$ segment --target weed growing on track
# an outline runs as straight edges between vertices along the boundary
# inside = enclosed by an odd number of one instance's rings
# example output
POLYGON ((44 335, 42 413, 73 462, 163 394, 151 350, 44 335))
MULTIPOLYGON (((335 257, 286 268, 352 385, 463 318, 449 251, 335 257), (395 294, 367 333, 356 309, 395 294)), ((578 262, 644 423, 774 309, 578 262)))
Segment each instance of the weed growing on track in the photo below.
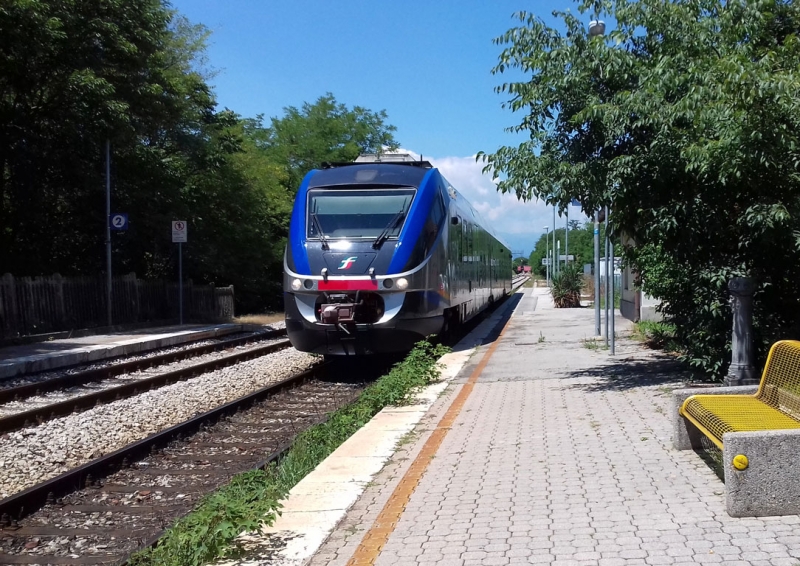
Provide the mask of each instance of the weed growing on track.
POLYGON ((423 341, 417 344, 407 357, 392 368, 390 372, 365 389, 354 402, 333 412, 327 421, 298 435, 287 454, 277 463, 264 470, 254 470, 237 475, 230 483, 204 499, 193 513, 181 519, 161 538, 157 547, 135 554, 129 563, 134 566, 188 566, 204 564, 216 558, 234 556, 241 551, 233 543, 242 531, 254 531, 263 525, 271 525, 279 513, 279 500, 285 497, 290 489, 385 406, 407 404, 416 390, 440 379, 438 358, 448 352, 448 348, 423 341))

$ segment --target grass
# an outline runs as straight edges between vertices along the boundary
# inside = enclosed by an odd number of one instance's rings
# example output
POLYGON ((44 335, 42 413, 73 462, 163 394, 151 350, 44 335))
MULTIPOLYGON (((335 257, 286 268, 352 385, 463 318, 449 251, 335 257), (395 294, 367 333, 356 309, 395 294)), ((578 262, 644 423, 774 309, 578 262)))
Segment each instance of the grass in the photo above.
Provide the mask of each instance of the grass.
POLYGON ((265 314, 254 314, 234 317, 233 322, 239 324, 269 325, 278 322, 282 322, 284 319, 284 313, 269 313, 265 314))
POLYGON ((592 350, 608 349, 603 340, 601 339, 589 338, 585 338, 581 340, 582 345, 586 348, 592 350))
POLYGON ((662 322, 648 321, 641 321, 634 324, 631 335, 633 339, 644 343, 649 347, 655 349, 661 349, 672 352, 677 352, 679 348, 675 338, 675 329, 674 325, 662 322))
POLYGON ((222 557, 231 557, 242 553, 234 541, 242 531, 257 531, 261 526, 273 524, 280 512, 280 500, 286 497, 290 489, 384 407, 408 403, 416 390, 438 380, 441 374, 437 359, 449 350, 443 346, 420 342, 404 360, 393 367, 390 372, 366 388, 355 401, 331 414, 326 422, 315 426, 298 435, 287 453, 278 463, 274 463, 263 470, 253 470, 235 476, 231 482, 216 492, 205 497, 191 514, 181 519, 165 533, 155 548, 142 551, 133 556, 129 564, 136 566, 197 566, 222 557))

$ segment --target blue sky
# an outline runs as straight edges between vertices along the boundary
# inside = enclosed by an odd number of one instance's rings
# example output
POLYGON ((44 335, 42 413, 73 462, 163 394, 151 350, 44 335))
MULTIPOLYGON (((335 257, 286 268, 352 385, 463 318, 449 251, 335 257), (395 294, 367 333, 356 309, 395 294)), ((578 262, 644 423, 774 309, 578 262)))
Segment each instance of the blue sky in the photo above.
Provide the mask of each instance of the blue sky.
POLYGON ((555 9, 577 10, 574 0, 507 1, 450 0, 390 2, 355 0, 172 0, 173 6, 193 22, 205 24, 212 32, 208 52, 208 65, 217 72, 212 81, 220 107, 227 107, 248 118, 261 114, 268 118, 282 115, 285 106, 300 106, 330 92, 340 102, 388 112, 388 122, 398 127, 395 136, 402 148, 428 159, 465 195, 514 250, 528 254, 545 225, 552 225, 552 213, 541 204, 517 202, 516 197, 497 194, 490 179, 472 157, 479 151, 493 152, 502 145, 516 145, 525 138, 503 131, 518 121, 517 116, 501 107, 506 97, 493 91, 496 86, 520 75, 491 75, 502 48, 491 41, 519 22, 511 16, 520 9, 535 13, 551 23, 556 23, 550 14, 555 9))

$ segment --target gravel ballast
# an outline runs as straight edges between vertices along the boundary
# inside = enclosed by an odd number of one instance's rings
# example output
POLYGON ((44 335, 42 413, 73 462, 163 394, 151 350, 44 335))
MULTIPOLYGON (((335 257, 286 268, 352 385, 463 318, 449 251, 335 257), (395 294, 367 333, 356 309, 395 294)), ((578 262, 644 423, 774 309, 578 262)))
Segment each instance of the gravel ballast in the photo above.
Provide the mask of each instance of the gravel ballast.
POLYGON ((4 498, 96 458, 225 403, 236 399, 269 384, 286 378, 313 365, 317 358, 290 348, 263 357, 211 372, 185 382, 178 383, 76 414, 46 422, 41 425, 0 436, 0 498, 4 498))

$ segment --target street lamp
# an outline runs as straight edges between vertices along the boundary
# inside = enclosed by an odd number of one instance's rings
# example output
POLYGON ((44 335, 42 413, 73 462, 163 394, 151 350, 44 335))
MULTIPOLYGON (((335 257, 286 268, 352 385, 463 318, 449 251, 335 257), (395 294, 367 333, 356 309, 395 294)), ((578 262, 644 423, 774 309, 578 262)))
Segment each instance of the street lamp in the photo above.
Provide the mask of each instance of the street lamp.
POLYGON ((549 261, 550 263, 549 254, 549 239, 548 235, 549 231, 549 226, 545 226, 544 228, 546 236, 546 283, 549 288, 550 284, 550 276, 549 261))
MULTIPOLYGON (((607 206, 605 212, 606 231, 605 236, 606 240, 604 245, 605 253, 606 283, 606 345, 610 339, 611 354, 615 354, 614 317, 614 279, 613 244, 610 240, 608 226, 611 207, 607 206)), ((595 311, 596 335, 600 335, 599 280, 599 214, 595 212, 594 234, 595 254, 595 311)), ((606 28, 605 23, 598 18, 589 22, 589 33, 590 37, 604 36, 606 28)), ((602 65, 600 71, 602 77, 602 65)))
POLYGON ((606 26, 604 21, 600 20, 592 20, 589 24, 589 34, 591 37, 602 36, 604 35, 606 26))

